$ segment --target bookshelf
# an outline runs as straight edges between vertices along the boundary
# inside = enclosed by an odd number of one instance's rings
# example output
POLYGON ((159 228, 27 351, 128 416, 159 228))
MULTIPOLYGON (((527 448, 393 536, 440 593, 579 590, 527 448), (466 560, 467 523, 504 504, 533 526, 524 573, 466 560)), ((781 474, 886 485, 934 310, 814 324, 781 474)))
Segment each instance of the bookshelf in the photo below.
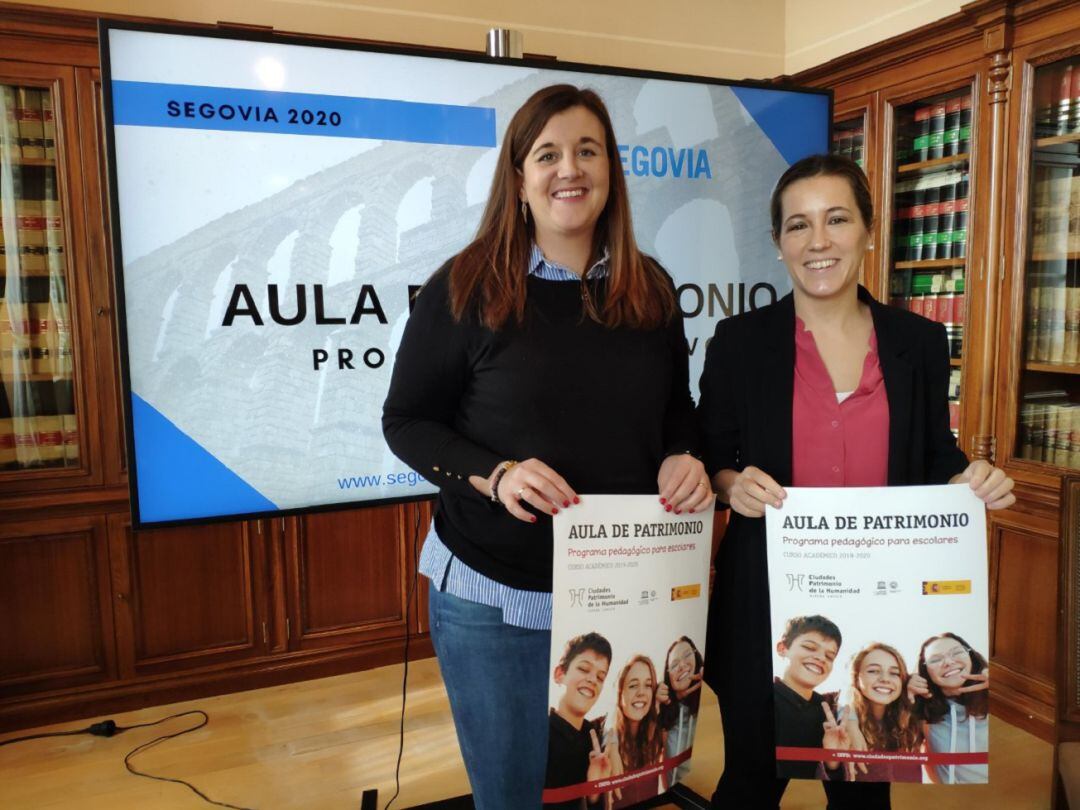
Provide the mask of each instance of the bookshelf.
POLYGON ((831 153, 848 157, 855 161, 860 167, 865 165, 865 115, 859 115, 834 122, 831 153))
POLYGON ((966 305, 967 234, 970 188, 970 157, 972 138, 972 89, 969 84, 893 107, 893 158, 891 235, 888 271, 888 286, 891 303, 945 325, 949 346, 951 370, 949 389, 951 430, 959 436, 961 421, 961 392, 960 387, 966 305))
POLYGON ((73 346, 66 263, 65 234, 58 184, 53 94, 49 88, 0 83, 0 313, 0 476, 42 468, 79 466, 80 451, 73 382, 73 346))
POLYGON ((101 712, 343 672, 400 661, 408 628, 412 655, 428 655, 426 589, 409 587, 416 564, 411 532, 430 518, 428 504, 389 505, 257 521, 235 521, 141 531, 131 529, 108 214, 96 13, 0 4, 0 200, 6 200, 0 242, 0 511, 0 589, 6 607, 0 625, 0 731, 83 717, 89 704, 101 712), (364 583, 364 599, 356 600, 357 582, 364 583))
POLYGON ((1029 159, 1029 187, 1027 217, 1026 259, 1023 265, 1023 340, 1014 449, 1018 459, 1064 469, 1080 469, 1080 262, 1080 57, 1071 57, 1034 68, 1034 103, 1028 112, 1032 143, 1029 159))

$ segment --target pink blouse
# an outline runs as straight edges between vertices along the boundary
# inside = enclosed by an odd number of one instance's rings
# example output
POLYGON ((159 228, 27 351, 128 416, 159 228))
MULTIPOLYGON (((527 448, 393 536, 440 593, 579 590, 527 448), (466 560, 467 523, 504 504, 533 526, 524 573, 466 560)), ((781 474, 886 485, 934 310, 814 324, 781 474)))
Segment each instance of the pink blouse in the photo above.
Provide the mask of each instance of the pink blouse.
POLYGON ((793 410, 793 454, 792 465, 794 486, 885 486, 888 475, 889 407, 877 349, 876 334, 872 332, 858 387, 840 402, 811 332, 807 331, 803 322, 796 316, 795 335, 796 347, 793 410))

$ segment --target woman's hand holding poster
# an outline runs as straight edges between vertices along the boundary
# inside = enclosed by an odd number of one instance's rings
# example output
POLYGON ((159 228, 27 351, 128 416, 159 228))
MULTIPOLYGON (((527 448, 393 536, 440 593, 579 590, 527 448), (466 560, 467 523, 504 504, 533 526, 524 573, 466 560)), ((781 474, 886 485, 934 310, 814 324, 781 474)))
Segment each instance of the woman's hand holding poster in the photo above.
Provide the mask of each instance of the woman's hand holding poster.
POLYGON ((985 506, 966 485, 875 488, 789 488, 782 509, 766 509, 772 628, 775 646, 774 669, 777 771, 780 777, 858 781, 981 783, 988 782, 989 634, 985 506))
POLYGON ((548 770, 544 793, 545 807, 579 808, 585 800, 589 807, 622 808, 663 792, 687 773, 702 683, 713 509, 698 514, 666 512, 656 496, 582 495, 580 504, 553 517, 554 561, 548 770))

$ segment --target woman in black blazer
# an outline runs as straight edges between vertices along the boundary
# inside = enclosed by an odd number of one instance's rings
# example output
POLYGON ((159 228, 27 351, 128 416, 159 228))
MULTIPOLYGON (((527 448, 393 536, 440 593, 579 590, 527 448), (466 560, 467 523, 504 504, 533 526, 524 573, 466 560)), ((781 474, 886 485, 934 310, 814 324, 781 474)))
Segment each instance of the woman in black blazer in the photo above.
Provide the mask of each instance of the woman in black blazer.
MULTIPOLYGON (((793 280, 793 292, 772 306, 719 322, 707 352, 698 411, 703 431, 706 468, 722 501, 734 512, 716 559, 716 578, 710 605, 706 679, 719 697, 725 736, 725 769, 713 798, 713 807, 777 809, 788 780, 776 778, 773 712, 773 670, 764 520, 765 505, 782 506, 785 486, 793 483, 793 400, 796 394, 796 321, 811 337, 836 392, 855 392, 866 378, 875 344, 888 414, 874 424, 887 425, 887 466, 881 457, 881 476, 888 485, 934 484, 967 481, 991 509, 1013 504, 1012 479, 983 460, 969 464, 950 433, 947 397, 949 367, 945 328, 918 316, 877 303, 856 281, 874 217, 869 190, 862 169, 846 158, 824 155, 804 159, 791 166, 776 185, 771 202, 773 238, 793 280)), ((825 783, 830 808, 889 808, 888 783, 844 783, 825 783)))

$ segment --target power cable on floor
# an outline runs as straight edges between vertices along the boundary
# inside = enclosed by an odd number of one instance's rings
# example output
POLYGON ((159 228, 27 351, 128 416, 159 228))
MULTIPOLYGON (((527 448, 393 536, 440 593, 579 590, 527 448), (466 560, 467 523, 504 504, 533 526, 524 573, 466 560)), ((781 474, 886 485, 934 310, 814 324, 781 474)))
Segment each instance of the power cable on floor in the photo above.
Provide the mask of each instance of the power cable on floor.
POLYGON ((111 737, 130 730, 155 726, 170 720, 191 715, 201 715, 202 719, 195 725, 170 734, 162 735, 131 750, 124 756, 124 765, 131 774, 149 779, 184 785, 207 803, 233 810, 251 810, 251 809, 211 799, 192 784, 182 779, 155 775, 138 770, 131 764, 131 760, 138 754, 160 743, 195 731, 207 725, 209 721, 209 715, 201 710, 189 710, 149 722, 127 726, 119 726, 111 719, 92 724, 81 729, 33 734, 0 741, 0 747, 17 743, 46 738, 88 734, 94 736, 111 737))
POLYGON ((419 534, 421 518, 421 505, 418 501, 415 505, 415 519, 413 537, 413 559, 417 562, 417 567, 413 572, 413 577, 406 605, 404 659, 404 668, 402 685, 401 708, 399 731, 399 746, 395 770, 395 792, 383 809, 388 810, 400 793, 400 771, 404 747, 404 731, 409 663, 410 627, 410 615, 419 576, 418 569, 419 562, 418 558, 419 534))

